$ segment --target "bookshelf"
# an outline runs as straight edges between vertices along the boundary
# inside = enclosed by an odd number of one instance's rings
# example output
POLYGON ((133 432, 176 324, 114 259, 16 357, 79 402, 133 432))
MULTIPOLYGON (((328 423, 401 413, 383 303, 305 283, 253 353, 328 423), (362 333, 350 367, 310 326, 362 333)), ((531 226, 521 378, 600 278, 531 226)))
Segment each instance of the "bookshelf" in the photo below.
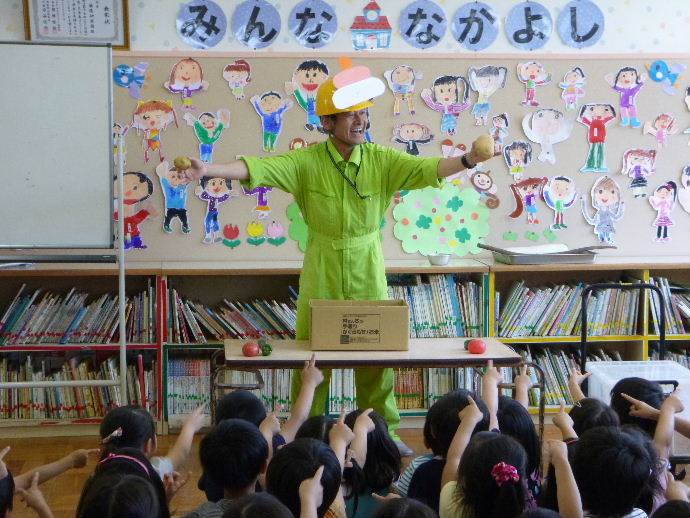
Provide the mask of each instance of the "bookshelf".
MULTIPOLYGON (((175 429, 175 414, 170 412, 168 376, 171 362, 184 359, 210 361, 211 355, 222 348, 221 341, 208 338, 206 343, 185 342, 177 344, 168 337, 170 309, 166 290, 173 287, 184 297, 216 308, 225 299, 241 301, 260 299, 289 300, 289 286, 297 288, 301 261, 229 262, 163 262, 128 263, 127 273, 128 293, 136 293, 152 283, 156 291, 155 341, 128 344, 128 358, 141 354, 157 365, 158 410, 156 416, 160 431, 167 431, 169 422, 175 429)), ((483 298, 481 306, 482 335, 495 337, 512 346, 571 351, 580 343, 579 335, 501 337, 495 328, 497 298, 503 303, 513 283, 523 280, 528 286, 545 286, 569 283, 632 280, 647 281, 662 277, 671 283, 690 286, 690 262, 678 258, 610 257, 603 256, 591 265, 543 265, 517 266, 494 263, 490 258, 458 259, 445 266, 430 266, 426 260, 392 260, 387 262, 387 272, 393 283, 400 279, 452 273, 460 279, 475 282, 483 288, 483 298)), ((33 289, 43 288, 62 293, 75 286, 93 295, 116 291, 117 269, 111 265, 56 265, 39 264, 29 269, 0 270, 0 313, 5 311, 22 283, 33 289)), ((647 293, 639 299, 634 329, 628 334, 589 336, 594 348, 627 360, 647 360, 653 352, 659 337, 654 331, 651 302, 647 293)), ((98 418, 86 419, 0 420, 3 433, 29 435, 63 435, 97 433, 98 418)), ((117 344, 69 344, 42 343, 0 346, 0 357, 24 358, 29 354, 49 357, 90 354, 102 358, 117 351, 117 344)), ((671 334, 666 336, 669 349, 687 359, 690 348, 690 333, 671 334)), ((404 426, 421 426, 426 408, 406 408, 401 411, 404 426)), ((445 373, 452 384, 470 383, 455 373, 445 373)), ((438 374, 425 372, 421 380, 427 391, 430 379, 438 374)), ((434 399, 425 394, 423 399, 427 407, 434 399)))

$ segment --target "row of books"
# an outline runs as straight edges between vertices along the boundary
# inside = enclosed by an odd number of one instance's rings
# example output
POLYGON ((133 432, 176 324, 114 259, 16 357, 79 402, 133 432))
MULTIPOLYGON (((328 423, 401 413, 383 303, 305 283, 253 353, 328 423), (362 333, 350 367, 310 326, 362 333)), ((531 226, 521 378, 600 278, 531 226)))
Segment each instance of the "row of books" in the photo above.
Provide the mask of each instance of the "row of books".
POLYGON ((168 288, 168 341, 172 343, 205 343, 209 340, 220 341, 226 338, 244 338, 257 337, 265 335, 274 338, 294 338, 296 319, 296 300, 293 299, 287 302, 278 302, 274 300, 256 300, 249 302, 238 302, 225 299, 219 307, 214 308, 196 301, 184 298, 173 288, 168 288))
POLYGON ((483 327, 483 286, 456 274, 431 274, 427 275, 401 275, 389 277, 388 298, 405 300, 410 308, 410 334, 412 338, 437 338, 470 336, 481 336, 483 327))
MULTIPOLYGON (((675 343, 674 346, 666 350, 664 359, 674 361, 689 369, 690 369, 690 350, 677 346, 675 343)), ((659 360, 660 356, 658 347, 654 346, 650 348, 650 360, 659 360)), ((686 346, 690 344, 686 344, 686 346)))
MULTIPOLYGON (((136 362, 127 366, 127 401, 122 400, 119 386, 97 387, 65 387, 10 389, 0 391, 0 419, 77 419, 102 417, 112 408, 126 403, 139 405, 148 409, 154 416, 158 414, 157 396, 158 392, 157 377, 157 368, 155 360, 145 367, 140 354, 136 362)), ((83 380, 119 380, 118 358, 110 357, 97 364, 93 358, 79 359, 75 357, 69 359, 50 357, 35 358, 31 355, 27 355, 21 362, 6 357, 0 358, 0 381, 8 382, 83 380)))
MULTIPOLYGON (((685 334, 690 333, 690 288, 679 286, 672 286, 666 278, 660 277, 655 278, 650 278, 650 282, 659 288, 662 293, 662 303, 665 309, 666 327, 666 334, 685 334)), ((655 334, 659 334, 660 324, 660 302, 657 294, 653 293, 651 300, 651 307, 652 321, 655 334)))
MULTIPOLYGON (((110 343, 119 341, 119 309, 118 296, 110 292, 96 297, 73 288, 63 294, 40 288, 33 291, 23 284, 0 319, 0 346, 35 344, 110 343)), ((155 290, 149 278, 147 289, 133 296, 128 296, 126 302, 126 338, 129 343, 155 343, 156 313, 155 290)))
MULTIPOLYGON (((581 328, 582 292, 586 285, 579 283, 574 285, 568 284, 543 287, 529 287, 521 280, 514 283, 508 293, 504 307, 501 308, 500 293, 496 292, 497 335, 503 337, 546 336, 568 336, 580 334, 581 328)), ((637 328, 640 292, 636 290, 625 291, 619 290, 597 290, 591 293, 587 306, 588 328, 588 336, 625 335, 635 334, 637 328)))
MULTIPOLYGON (((561 399, 567 405, 572 405, 574 401, 568 387, 568 382, 571 372, 571 362, 573 361, 579 364, 579 353, 575 348, 547 347, 540 345, 515 345, 510 346, 528 362, 532 362, 541 367, 544 373, 545 389, 545 405, 559 406, 561 399)), ((587 358, 588 362, 595 361, 623 361, 620 352, 613 350, 591 349, 587 358)), ((529 390, 529 402, 531 406, 539 406, 540 391, 537 387, 529 390)), ((515 372, 511 369, 503 369, 503 377, 505 382, 512 383, 515 372)), ((532 370, 528 372, 534 384, 538 384, 538 374, 532 370)))
POLYGON ((186 415, 192 413, 198 406, 206 404, 208 413, 210 413, 210 403, 211 399, 210 388, 211 365, 209 357, 185 357, 173 357, 168 359, 167 370, 167 413, 169 422, 174 415, 186 415))

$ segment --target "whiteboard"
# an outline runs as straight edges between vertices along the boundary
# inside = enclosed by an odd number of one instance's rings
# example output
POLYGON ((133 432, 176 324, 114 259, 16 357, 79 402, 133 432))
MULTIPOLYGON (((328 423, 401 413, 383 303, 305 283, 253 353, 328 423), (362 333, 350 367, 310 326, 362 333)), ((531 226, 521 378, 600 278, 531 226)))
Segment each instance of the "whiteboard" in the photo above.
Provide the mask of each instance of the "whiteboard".
POLYGON ((0 119, 0 179, 0 248, 113 248, 113 176, 111 50, 109 46, 80 46, 7 42, 0 42, 0 59, 6 76, 0 104, 2 108, 0 119))

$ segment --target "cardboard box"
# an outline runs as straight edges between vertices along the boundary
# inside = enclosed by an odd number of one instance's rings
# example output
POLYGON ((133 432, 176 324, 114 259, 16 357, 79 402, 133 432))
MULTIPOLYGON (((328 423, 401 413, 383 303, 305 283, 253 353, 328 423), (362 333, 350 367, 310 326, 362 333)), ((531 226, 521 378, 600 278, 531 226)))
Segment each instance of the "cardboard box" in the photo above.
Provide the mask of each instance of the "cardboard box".
POLYGON ((325 300, 315 299, 310 301, 311 321, 311 349, 316 350, 368 350, 372 351, 385 350, 395 350, 406 351, 409 347, 409 308, 405 300, 369 300, 365 301, 345 300, 325 300))

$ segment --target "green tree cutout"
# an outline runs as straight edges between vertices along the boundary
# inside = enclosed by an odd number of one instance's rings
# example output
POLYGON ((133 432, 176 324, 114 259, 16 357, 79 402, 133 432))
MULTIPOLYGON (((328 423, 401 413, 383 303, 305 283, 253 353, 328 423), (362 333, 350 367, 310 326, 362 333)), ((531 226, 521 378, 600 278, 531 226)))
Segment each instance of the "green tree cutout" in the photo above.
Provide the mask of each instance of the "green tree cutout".
POLYGON ((393 210, 393 216, 395 220, 394 234, 402 243, 404 251, 408 253, 418 252, 424 255, 453 254, 460 256, 479 252, 478 243, 489 234, 489 211, 480 201, 479 193, 473 189, 461 189, 450 183, 446 183, 440 188, 427 188, 409 192, 393 210))
POLYGON ((286 209, 286 214, 290 222, 288 230, 288 234, 291 239, 297 241, 299 249, 303 252, 306 251, 308 236, 308 228, 297 202, 293 201, 286 209))

